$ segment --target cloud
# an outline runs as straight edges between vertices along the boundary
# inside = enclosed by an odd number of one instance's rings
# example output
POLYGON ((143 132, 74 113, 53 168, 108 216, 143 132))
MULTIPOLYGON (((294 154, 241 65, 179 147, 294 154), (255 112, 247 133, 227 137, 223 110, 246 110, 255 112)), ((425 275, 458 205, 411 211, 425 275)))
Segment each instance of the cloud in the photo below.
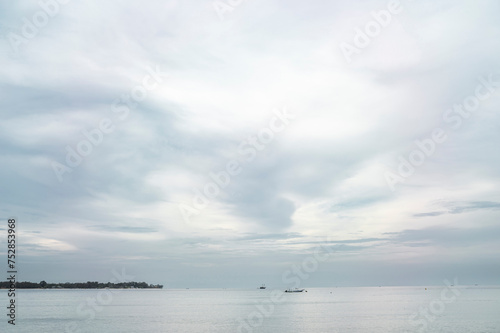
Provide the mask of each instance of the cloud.
MULTIPOLYGON (((474 94, 480 78, 491 76, 498 82, 498 2, 486 0, 479 6, 463 1, 405 2, 403 11, 347 63, 339 46, 342 42, 354 43, 356 31, 372 19, 371 12, 387 8, 387 2, 371 0, 358 4, 322 0, 306 6, 303 1, 243 2, 221 21, 209 1, 149 1, 146 5, 128 0, 116 4, 71 1, 16 52, 8 39, 9 33, 22 34, 23 20, 41 8, 37 2, 5 2, 0 5, 0 107, 3 116, 0 126, 0 192, 2 217, 16 216, 27 238, 19 240, 27 252, 25 278, 37 280, 48 271, 56 279, 78 279, 83 274, 106 276, 110 265, 127 265, 132 258, 138 274, 149 274, 162 282, 169 279, 180 284, 213 274, 197 284, 220 283, 220 275, 250 284, 272 271, 275 276, 321 244, 343 245, 337 257, 324 266, 325 273, 334 271, 338 262, 345 262, 345 280, 363 282, 365 267, 384 267, 388 276, 401 269, 380 262, 402 265, 417 258, 449 259, 439 248, 451 249, 454 254, 494 264, 496 226, 499 215, 499 91, 493 93, 465 118, 460 128, 454 131, 443 115, 474 94), (437 128, 442 128, 449 138, 393 193, 386 184, 384 172, 397 169, 401 157, 406 157, 437 128), (209 174, 223 170, 231 159, 239 160, 244 170, 187 224, 183 219, 178 205, 191 204, 195 192, 214 180, 209 174), (237 151, 240 144, 269 125, 274 109, 286 107, 297 117, 249 162, 237 151), (78 150, 105 118, 114 126, 76 167, 68 167, 61 183, 53 168, 54 162, 67 166, 68 149, 78 150), (137 101, 147 75, 157 69, 164 75, 158 85, 137 101)), ((433 262, 428 272, 446 272, 433 262)), ((465 273, 470 265, 457 263, 465 273)))
POLYGON ((478 201, 475 202, 463 203, 456 204, 458 203, 451 203, 447 205, 450 209, 450 213, 453 214, 460 214, 465 212, 476 211, 474 210, 492 209, 497 210, 495 209, 500 209, 500 202, 478 201))
POLYGON ((421 213, 413 214, 414 217, 428 217, 439 216, 445 214, 459 214, 483 210, 495 210, 500 209, 500 202, 482 201, 472 201, 470 202, 444 202, 440 203, 441 207, 449 209, 446 211, 440 211, 421 213))
POLYGON ((421 213, 413 214, 414 217, 422 217, 437 216, 442 215, 447 213, 445 212, 440 212, 436 211, 438 212, 431 212, 421 213))
POLYGON ((239 237, 238 236, 237 240, 246 241, 273 240, 284 240, 295 239, 304 237, 304 236, 298 233, 294 233, 262 234, 258 233, 260 234, 252 233, 254 234, 249 234, 245 236, 239 237))

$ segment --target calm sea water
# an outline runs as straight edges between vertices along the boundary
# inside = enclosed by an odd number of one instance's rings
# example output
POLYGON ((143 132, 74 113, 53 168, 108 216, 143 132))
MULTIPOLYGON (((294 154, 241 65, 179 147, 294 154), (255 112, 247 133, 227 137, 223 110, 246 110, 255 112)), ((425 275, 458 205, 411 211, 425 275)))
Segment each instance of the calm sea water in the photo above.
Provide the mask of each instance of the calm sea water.
POLYGON ((460 287, 453 291, 443 287, 417 287, 337 288, 310 288, 308 292, 288 294, 269 288, 265 290, 207 289, 121 290, 113 292, 102 290, 18 290, 16 327, 7 324, 7 294, 5 290, 1 290, 4 313, 0 325, 0 332, 184 332, 188 333, 199 332, 274 332, 364 332, 368 333, 407 332, 453 332, 457 333, 500 332, 500 287, 460 287))

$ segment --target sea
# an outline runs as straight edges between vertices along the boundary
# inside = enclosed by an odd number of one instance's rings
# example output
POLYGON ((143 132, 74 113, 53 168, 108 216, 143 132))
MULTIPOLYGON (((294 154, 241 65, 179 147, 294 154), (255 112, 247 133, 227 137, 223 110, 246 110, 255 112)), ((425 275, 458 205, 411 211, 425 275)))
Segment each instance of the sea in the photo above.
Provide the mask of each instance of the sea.
POLYGON ((15 325, 9 324, 9 300, 6 290, 0 290, 3 312, 0 332, 87 332, 91 333, 108 332, 171 332, 188 333, 203 332, 238 333, 259 332, 266 333, 321 332, 400 333, 404 332, 477 333, 500 333, 500 286, 460 286, 444 285, 433 287, 403 287, 309 288, 299 293, 284 293, 282 289, 182 289, 75 290, 17 290, 15 306, 15 325))

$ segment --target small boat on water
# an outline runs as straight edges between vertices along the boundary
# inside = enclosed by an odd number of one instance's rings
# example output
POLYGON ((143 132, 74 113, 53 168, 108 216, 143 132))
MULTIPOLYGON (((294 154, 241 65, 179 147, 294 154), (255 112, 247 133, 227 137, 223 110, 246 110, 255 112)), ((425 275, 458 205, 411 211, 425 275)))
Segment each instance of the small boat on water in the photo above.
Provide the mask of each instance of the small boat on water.
POLYGON ((302 292, 305 290, 303 289, 297 289, 299 288, 291 289, 290 288, 284 291, 289 293, 298 292, 302 292))
POLYGON ((264 285, 263 283, 261 287, 258 288, 261 289, 266 289, 265 283, 264 285))

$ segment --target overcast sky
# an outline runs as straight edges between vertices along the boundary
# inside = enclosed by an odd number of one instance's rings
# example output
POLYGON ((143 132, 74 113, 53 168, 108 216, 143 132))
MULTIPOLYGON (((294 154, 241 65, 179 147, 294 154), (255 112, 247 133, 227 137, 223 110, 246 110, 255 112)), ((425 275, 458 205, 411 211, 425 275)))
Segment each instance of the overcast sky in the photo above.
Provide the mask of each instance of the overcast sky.
MULTIPOLYGON (((461 284, 498 284, 500 271, 500 154, 500 30, 498 1, 338 1, 217 1, 205 0, 119 1, 48 1, 44 10, 37 1, 4 0, 0 4, 0 71, 1 229, 5 235, 7 217, 18 218, 19 279, 35 281, 109 281, 122 268, 136 280, 176 287, 258 287, 261 283, 280 288, 291 286, 288 271, 310 261, 308 277, 300 276, 301 286, 441 284, 443 280, 457 278, 461 284), (314 250, 330 251, 327 260, 311 264, 314 250)), ((0 252, 5 256, 5 236, 0 252)))

